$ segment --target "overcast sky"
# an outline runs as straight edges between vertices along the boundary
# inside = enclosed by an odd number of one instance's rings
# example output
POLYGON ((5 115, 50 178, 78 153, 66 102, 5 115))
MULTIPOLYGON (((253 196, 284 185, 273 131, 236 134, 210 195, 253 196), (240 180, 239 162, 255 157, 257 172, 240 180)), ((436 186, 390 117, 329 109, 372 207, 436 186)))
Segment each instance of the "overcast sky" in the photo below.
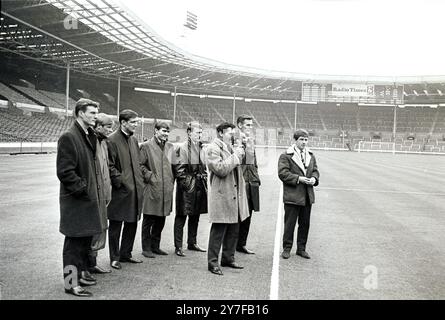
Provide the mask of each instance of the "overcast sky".
POLYGON ((163 38, 190 53, 231 64, 242 65, 271 70, 317 74, 346 75, 393 76, 445 75, 444 54, 443 50, 445 1, 437 0, 296 0, 253 1, 249 0, 226 0, 222 1, 202 0, 124 0, 125 6, 131 10, 163 38), (187 9, 198 15, 198 28, 194 31, 183 28, 187 9))

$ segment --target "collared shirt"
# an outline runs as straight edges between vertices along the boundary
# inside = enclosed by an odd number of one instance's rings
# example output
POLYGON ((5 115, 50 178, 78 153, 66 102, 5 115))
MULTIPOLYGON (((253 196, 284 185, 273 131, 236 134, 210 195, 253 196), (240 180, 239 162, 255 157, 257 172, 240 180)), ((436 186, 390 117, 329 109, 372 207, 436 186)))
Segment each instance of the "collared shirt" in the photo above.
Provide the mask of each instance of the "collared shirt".
POLYGON ((295 145, 294 144, 294 149, 297 154, 297 155, 301 160, 302 163, 305 168, 306 168, 306 149, 301 150, 295 145))
POLYGON ((76 120, 84 131, 87 136, 89 135, 88 128, 87 126, 86 129, 84 125, 83 122, 78 119, 76 119, 76 120))
POLYGON ((127 139, 131 136, 131 135, 125 132, 122 128, 122 126, 120 129, 121 131, 127 139))
POLYGON ((160 139, 155 136, 154 139, 155 141, 161 149, 162 150, 164 150, 165 144, 166 143, 160 140, 160 139))

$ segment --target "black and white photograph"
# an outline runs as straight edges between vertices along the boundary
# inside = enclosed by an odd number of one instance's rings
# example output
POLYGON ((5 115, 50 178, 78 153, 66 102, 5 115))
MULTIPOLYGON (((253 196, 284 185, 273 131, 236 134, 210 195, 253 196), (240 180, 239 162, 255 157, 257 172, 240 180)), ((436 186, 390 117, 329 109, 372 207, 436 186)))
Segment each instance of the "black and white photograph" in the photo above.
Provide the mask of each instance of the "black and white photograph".
POLYGON ((18 300, 135 300, 169 302, 169 314, 197 319, 231 315, 259 319, 278 311, 273 303, 318 300, 412 300, 445 300, 445 67, 443 51, 443 17, 445 2, 436 0, 278 0, 272 1, 228 0, 0 0, 0 302, 18 300))

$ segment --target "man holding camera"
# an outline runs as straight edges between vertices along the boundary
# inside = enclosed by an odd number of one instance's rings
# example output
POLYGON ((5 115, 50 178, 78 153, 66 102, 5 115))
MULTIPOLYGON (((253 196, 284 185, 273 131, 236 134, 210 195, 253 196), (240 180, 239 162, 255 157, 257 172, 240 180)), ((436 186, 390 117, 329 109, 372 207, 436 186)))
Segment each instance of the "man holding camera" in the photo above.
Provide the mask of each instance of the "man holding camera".
POLYGON ((219 275, 223 275, 222 271, 218 263, 218 257, 222 246, 222 251, 221 266, 237 269, 243 269, 242 266, 235 262, 235 253, 239 229, 239 223, 245 220, 248 216, 248 206, 244 179, 240 169, 240 165, 245 151, 241 145, 232 145, 234 134, 233 130, 236 126, 225 121, 216 128, 217 136, 214 140, 207 148, 207 162, 210 173, 210 187, 208 199, 209 203, 209 219, 212 224, 209 237, 208 256, 208 268, 210 272, 219 275))

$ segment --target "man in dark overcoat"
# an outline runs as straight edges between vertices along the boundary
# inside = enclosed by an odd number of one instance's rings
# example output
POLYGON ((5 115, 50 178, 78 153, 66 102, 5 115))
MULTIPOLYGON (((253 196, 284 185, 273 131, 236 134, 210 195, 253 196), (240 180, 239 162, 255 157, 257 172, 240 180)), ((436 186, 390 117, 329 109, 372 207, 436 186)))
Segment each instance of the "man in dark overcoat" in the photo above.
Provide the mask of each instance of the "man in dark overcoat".
POLYGON ((238 131, 237 138, 245 150, 245 154, 242 160, 241 167, 246 185, 246 192, 249 208, 249 216, 247 219, 240 223, 238 241, 236 251, 248 254, 254 254, 254 252, 246 247, 247 240, 250 228, 252 214, 255 210, 257 213, 260 209, 259 190, 261 183, 258 172, 258 168, 255 149, 255 145, 251 130, 253 127, 253 118, 248 115, 240 115, 237 120, 237 127, 238 131))
POLYGON ((309 255, 306 251, 306 246, 309 230, 311 209, 312 205, 315 201, 314 186, 318 186, 320 176, 315 156, 307 147, 309 133, 303 129, 299 129, 294 134, 294 143, 289 147, 285 153, 281 154, 278 163, 278 175, 283 184, 283 198, 285 214, 284 219, 283 248, 282 257, 288 260, 292 248, 296 223, 298 219, 297 249, 296 254, 306 259, 310 259, 309 255))
POLYGON ((122 268, 120 262, 141 263, 142 260, 132 257, 132 253, 137 227, 137 223, 140 218, 142 206, 143 187, 142 174, 140 170, 140 159, 138 141, 133 135, 139 123, 138 114, 131 110, 127 109, 121 111, 119 115, 119 128, 112 134, 108 137, 108 145, 110 176, 112 185, 112 199, 108 207, 109 231, 109 246, 111 266, 116 269, 122 268), (122 224, 124 224, 122 234, 122 239, 120 243, 122 224))
POLYGON ((74 112, 76 120, 70 129, 61 136, 58 141, 56 166, 57 176, 60 181, 60 195, 59 199, 60 207, 60 231, 65 237, 63 252, 63 261, 65 285, 65 292, 76 296, 87 297, 93 295, 82 287, 96 284, 95 279, 82 279, 82 272, 87 271, 88 263, 88 254, 92 241, 92 237, 98 235, 102 232, 98 201, 98 191, 99 186, 97 182, 95 157, 96 153, 96 135, 92 128, 95 124, 99 106, 96 102, 86 99, 80 99, 76 104, 74 112))
POLYGON ((183 229, 188 216, 188 229, 187 248, 190 250, 203 252, 207 251, 197 244, 197 231, 199 222, 200 214, 207 213, 207 173, 201 141, 202 133, 202 126, 197 122, 190 122, 187 126, 187 132, 188 136, 187 140, 179 145, 176 150, 177 158, 177 163, 174 167, 175 175, 177 181, 176 194, 176 212, 174 226, 174 242, 176 255, 181 256, 186 256, 182 250, 183 238, 183 229))
POLYGON ((170 215, 172 209, 174 182, 173 166, 174 154, 174 147, 172 143, 168 142, 170 128, 167 122, 160 121, 155 124, 155 132, 152 138, 141 145, 141 169, 145 186, 142 213, 143 211, 142 234, 142 248, 144 257, 155 258, 155 254, 164 255, 168 253, 160 248, 161 234, 165 224, 166 217, 170 215))

